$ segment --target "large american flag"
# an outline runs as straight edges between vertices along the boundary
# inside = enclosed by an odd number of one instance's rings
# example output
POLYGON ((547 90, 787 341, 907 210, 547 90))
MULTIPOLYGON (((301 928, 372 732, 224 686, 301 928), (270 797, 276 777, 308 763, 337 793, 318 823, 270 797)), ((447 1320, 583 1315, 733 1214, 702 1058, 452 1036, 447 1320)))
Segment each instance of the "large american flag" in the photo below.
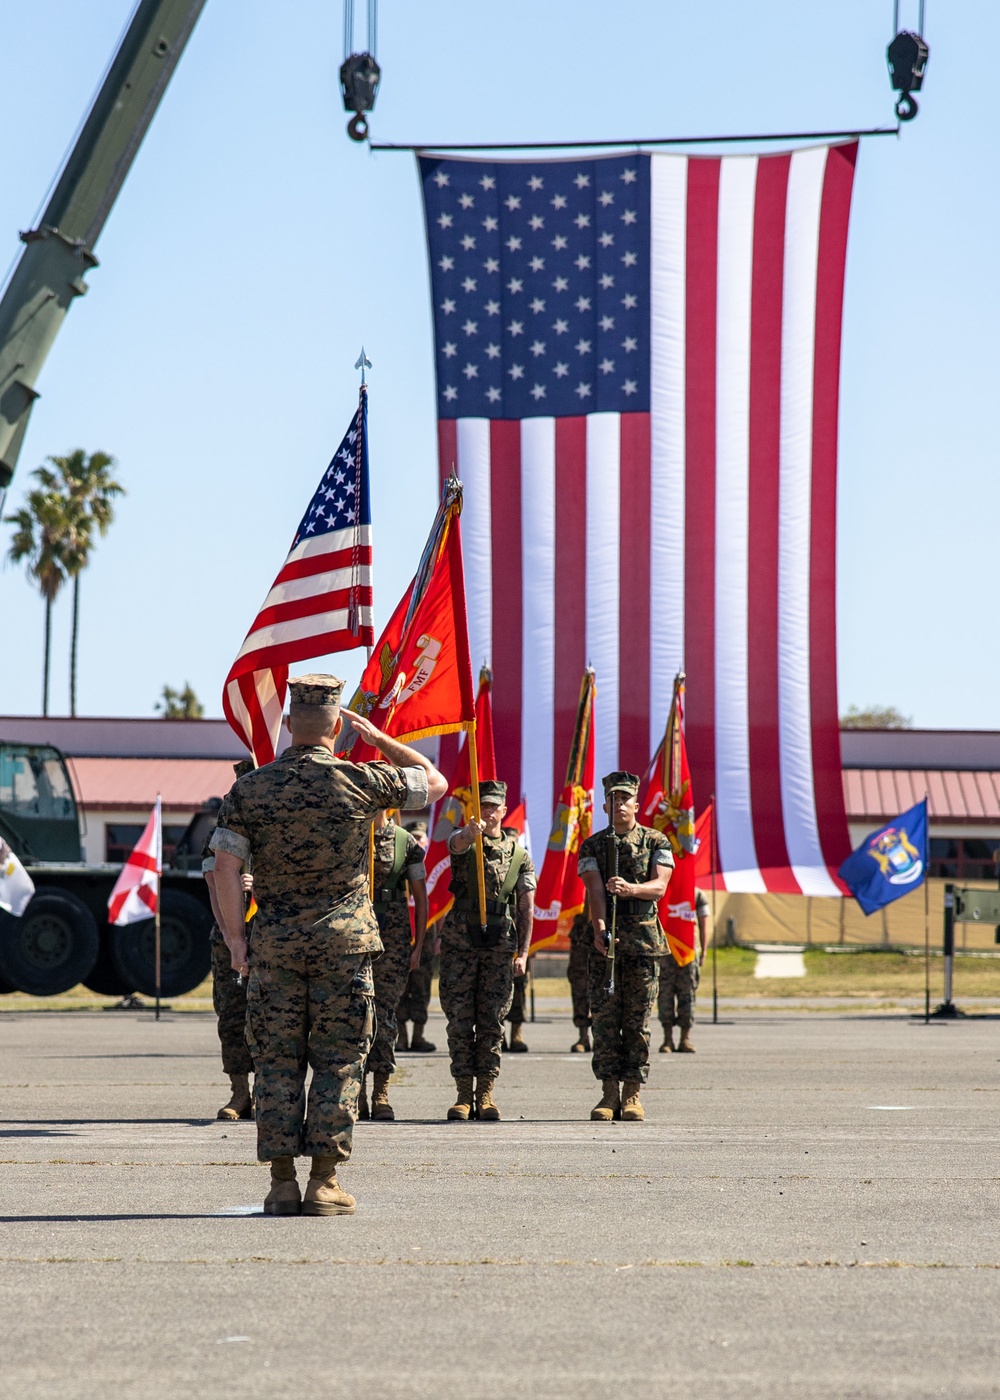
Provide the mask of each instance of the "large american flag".
POLYGON ((372 541, 367 436, 367 392, 362 385, 358 410, 303 516, 286 559, 250 629, 223 687, 223 708, 231 727, 253 752, 258 764, 273 761, 279 736, 289 665, 325 654, 373 645, 372 588, 372 541))
POLYGON ((552 161, 497 162, 421 157, 434 310, 441 474, 455 469, 465 484, 465 562, 473 664, 491 664, 498 772, 526 798, 532 822, 545 828, 567 757, 583 668, 596 669, 595 769, 643 772, 663 735, 676 671, 687 672, 687 741, 697 802, 716 794, 721 862, 727 889, 837 894, 834 872, 849 849, 841 784, 836 682, 835 525, 839 360, 846 242, 857 142, 772 155, 705 158, 642 154, 552 161))

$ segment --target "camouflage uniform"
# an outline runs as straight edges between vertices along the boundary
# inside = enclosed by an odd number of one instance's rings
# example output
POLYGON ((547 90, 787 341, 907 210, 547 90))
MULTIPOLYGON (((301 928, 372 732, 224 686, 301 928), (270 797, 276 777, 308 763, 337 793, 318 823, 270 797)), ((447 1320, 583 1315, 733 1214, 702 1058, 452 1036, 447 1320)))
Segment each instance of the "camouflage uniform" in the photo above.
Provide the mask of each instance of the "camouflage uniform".
MULTIPOLYGON (((615 992, 607 992, 607 958, 591 946, 589 953, 589 999, 593 1022, 593 1071, 598 1080, 645 1082, 648 1076, 649 1037, 648 1020, 656 1000, 658 963, 667 947, 657 916, 656 902, 617 898, 615 992)), ((659 831, 636 824, 628 833, 616 837, 611 826, 591 836, 580 846, 578 869, 581 876, 588 871, 597 871, 606 885, 614 872, 609 843, 613 839, 617 846, 619 876, 631 884, 643 884, 652 878, 658 866, 674 866, 668 839, 659 831)), ((606 928, 611 933, 612 899, 607 897, 606 928)))
POLYGON ((374 867, 375 911, 384 951, 373 963, 376 1021, 375 1037, 367 1062, 367 1070, 376 1074, 392 1074, 395 1068, 395 1045, 398 1032, 397 1007, 407 980, 411 950, 411 930, 406 881, 426 879, 422 847, 408 834, 403 868, 395 889, 387 889, 394 863, 397 826, 389 821, 374 834, 374 867))
MULTIPOLYGON (((661 959, 658 1004, 658 1015, 666 1036, 670 1036, 673 1026, 678 1026, 683 1030, 691 1028, 694 1022, 694 1012, 696 993, 700 980, 700 953, 701 949, 700 930, 696 933, 696 956, 684 966, 679 965, 671 952, 661 959)), ((703 891, 697 890, 696 895, 696 919, 707 918, 709 911, 708 901, 703 891)))
POLYGON ((415 809, 426 805, 427 780, 423 768, 397 769, 382 763, 354 764, 335 757, 324 745, 291 745, 277 760, 241 778, 225 801, 211 846, 253 863, 257 917, 248 986, 247 1036, 256 1069, 258 1157, 265 1161, 299 1155, 346 1160, 350 1153, 362 1071, 374 1034, 374 994, 371 957, 383 948, 368 893, 368 849, 370 824, 376 812, 392 807, 415 809), (313 1069, 306 1111, 306 1067, 313 1069))
POLYGON ((593 943, 593 925, 582 912, 575 916, 570 932, 570 946, 568 974, 571 989, 573 1022, 581 1032, 589 1030, 591 1023, 589 995, 589 953, 593 943))
MULTIPOLYGON (((448 922, 442 933, 439 996, 446 1017, 452 1076, 457 1079, 468 1077, 495 1079, 499 1073, 504 1020, 511 1005, 513 990, 513 961, 517 946, 516 918, 507 918, 505 929, 491 929, 489 936, 499 935, 496 944, 480 947, 475 845, 463 852, 451 852, 451 890, 456 899, 448 922)), ((507 831, 497 838, 483 837, 486 901, 497 901, 517 845, 517 835, 507 831)), ((527 853, 516 880, 514 897, 536 888, 535 870, 527 853)))
MULTIPOLYGON (((213 1006, 217 1017, 217 1029, 220 1042, 223 1071, 228 1075, 250 1075, 253 1071, 253 1062, 246 1041, 246 983, 237 984, 236 974, 232 967, 230 954, 218 925, 213 922, 210 937, 213 1006)), ((211 832, 203 847, 202 874, 214 870, 215 858, 210 846, 211 832)), ((234 765, 234 772, 237 779, 255 768, 251 760, 242 760, 234 765)), ((247 931, 248 943, 250 938, 250 927, 247 931)))
POLYGON ((432 984, 434 954, 433 950, 438 930, 436 926, 428 929, 422 950, 419 968, 409 972, 405 987, 397 1008, 397 1024, 413 1022, 415 1034, 418 1028, 422 1031, 428 1018, 432 984))
POLYGON ((212 993, 220 1043, 223 1069, 227 1075, 248 1075, 253 1073, 254 1065, 246 1040, 247 993, 245 983, 238 986, 235 972, 232 967, 229 950, 217 925, 213 925, 210 936, 213 986, 212 993))
POLYGON ((526 1019, 528 978, 526 973, 521 977, 514 976, 512 982, 512 999, 509 1011, 505 1019, 514 1027, 521 1026, 526 1019))

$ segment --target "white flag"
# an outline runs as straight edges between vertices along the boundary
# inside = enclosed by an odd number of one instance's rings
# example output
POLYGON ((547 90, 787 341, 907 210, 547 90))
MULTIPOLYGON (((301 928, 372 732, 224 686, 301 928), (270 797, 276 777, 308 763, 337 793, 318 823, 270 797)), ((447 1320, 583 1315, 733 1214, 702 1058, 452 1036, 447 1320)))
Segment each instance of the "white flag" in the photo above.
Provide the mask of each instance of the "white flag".
POLYGON ((23 913, 36 890, 33 882, 21 863, 7 843, 0 839, 0 908, 19 918, 23 913))
POLYGON ((124 925, 149 919, 157 913, 162 865, 161 799, 157 794, 156 803, 142 835, 122 869, 108 900, 109 924, 124 925))

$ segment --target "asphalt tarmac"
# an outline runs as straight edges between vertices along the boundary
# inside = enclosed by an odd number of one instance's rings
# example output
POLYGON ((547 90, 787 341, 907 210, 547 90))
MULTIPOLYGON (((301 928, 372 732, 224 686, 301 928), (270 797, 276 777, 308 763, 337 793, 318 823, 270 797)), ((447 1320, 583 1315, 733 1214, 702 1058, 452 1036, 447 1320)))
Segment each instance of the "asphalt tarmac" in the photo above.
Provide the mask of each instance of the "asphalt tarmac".
MULTIPOLYGON (((532 1054, 506 1057, 496 1096, 505 1118, 500 1124, 445 1124, 453 1089, 444 1055, 403 1055, 391 1095, 400 1121, 357 1126, 354 1155, 341 1180, 359 1199, 354 1218, 265 1218, 259 1213, 268 1173, 254 1161, 254 1126, 213 1120, 226 1095, 209 1014, 94 1013, 0 1014, 0 1393, 16 1397, 433 1397, 437 1400, 756 1397, 980 1396, 1000 1394, 1000 1129, 1000 1020, 920 1025, 898 1017, 734 1014, 725 1025, 696 1027, 696 1056, 654 1055, 645 1124, 592 1125, 587 1114, 599 1095, 588 1057, 569 1055, 573 1027, 563 1016, 525 1028, 532 1054)), ((432 1018, 430 1036, 443 1048, 444 1023, 432 1018)))

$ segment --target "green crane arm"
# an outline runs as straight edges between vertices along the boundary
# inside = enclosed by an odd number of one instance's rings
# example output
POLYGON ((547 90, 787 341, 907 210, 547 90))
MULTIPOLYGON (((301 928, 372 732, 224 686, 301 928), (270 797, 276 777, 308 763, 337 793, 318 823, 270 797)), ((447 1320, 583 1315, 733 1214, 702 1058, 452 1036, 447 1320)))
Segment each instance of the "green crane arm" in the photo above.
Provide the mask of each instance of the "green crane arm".
POLYGON ((94 247, 206 0, 139 0, 136 10, 38 226, 19 235, 26 245, 0 303, 0 505, 15 468, 37 391, 34 384, 72 300, 86 292, 85 273, 97 264, 94 247))

